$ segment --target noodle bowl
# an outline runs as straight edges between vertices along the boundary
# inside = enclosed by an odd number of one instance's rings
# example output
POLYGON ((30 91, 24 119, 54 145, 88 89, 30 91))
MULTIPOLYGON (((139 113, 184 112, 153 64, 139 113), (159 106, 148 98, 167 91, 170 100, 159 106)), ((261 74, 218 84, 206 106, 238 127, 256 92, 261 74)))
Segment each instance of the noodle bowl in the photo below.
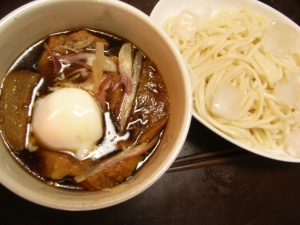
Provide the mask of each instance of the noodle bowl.
MULTIPOLYGON (((270 21, 256 14, 252 11, 245 8, 241 10, 223 11, 208 21, 200 22, 195 36, 189 40, 182 40, 175 32, 174 23, 176 16, 167 17, 162 26, 178 48, 191 69, 195 114, 201 122, 207 122, 212 129, 234 143, 251 150, 256 153, 271 151, 289 158, 281 149, 287 149, 289 134, 300 130, 299 106, 289 106, 279 100, 274 91, 277 82, 282 78, 297 81, 298 77, 289 75, 300 71, 300 51, 295 49, 288 55, 280 56, 265 49, 261 41, 270 21), (229 116, 223 115, 215 108, 220 104, 215 102, 217 95, 221 96, 226 94, 230 97, 240 95, 240 99, 235 110, 228 112, 229 116), (223 93, 219 91, 223 88, 223 93)), ((296 153, 291 153, 295 156, 300 156, 296 153)), ((151 17, 155 19, 155 12, 151 17)), ((212 4, 217 3, 213 0, 212 4)))

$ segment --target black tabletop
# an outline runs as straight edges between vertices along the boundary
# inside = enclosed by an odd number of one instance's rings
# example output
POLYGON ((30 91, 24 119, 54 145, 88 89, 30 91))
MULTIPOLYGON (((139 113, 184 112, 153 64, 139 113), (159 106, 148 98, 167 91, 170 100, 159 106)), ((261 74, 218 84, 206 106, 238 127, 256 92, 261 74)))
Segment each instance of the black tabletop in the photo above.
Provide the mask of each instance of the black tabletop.
MULTIPOLYGON (((99 210, 80 212, 72 212, 52 209, 37 205, 21 198, 8 190, 0 184, 0 224, 129 224, 250 224, 300 224, 300 164, 292 163, 285 163, 257 156, 216 164, 203 166, 199 168, 166 173, 152 186, 144 192, 134 198, 115 206, 99 210)), ((188 136, 179 156, 205 152, 231 147, 232 144, 214 134, 193 118, 188 136)), ((300 25, 300 0, 268 0, 263 1, 286 15, 300 25)), ((16 8, 31 1, 27 0, 0 0, 0 19, 16 8)), ((126 0, 125 2, 138 8, 149 15, 158 0, 126 0)))

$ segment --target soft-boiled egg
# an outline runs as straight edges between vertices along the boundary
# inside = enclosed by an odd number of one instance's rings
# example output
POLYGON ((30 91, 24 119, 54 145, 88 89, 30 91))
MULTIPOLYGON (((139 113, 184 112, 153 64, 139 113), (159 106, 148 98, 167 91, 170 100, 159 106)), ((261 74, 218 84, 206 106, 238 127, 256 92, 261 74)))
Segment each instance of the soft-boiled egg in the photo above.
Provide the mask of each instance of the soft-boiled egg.
POLYGON ((75 88, 61 88, 36 101, 34 105, 32 117, 32 131, 34 136, 42 146, 50 150, 65 151, 71 151, 78 159, 82 159, 95 149, 97 141, 103 136, 103 123, 102 114, 99 107, 93 97, 87 92, 83 90, 75 88))

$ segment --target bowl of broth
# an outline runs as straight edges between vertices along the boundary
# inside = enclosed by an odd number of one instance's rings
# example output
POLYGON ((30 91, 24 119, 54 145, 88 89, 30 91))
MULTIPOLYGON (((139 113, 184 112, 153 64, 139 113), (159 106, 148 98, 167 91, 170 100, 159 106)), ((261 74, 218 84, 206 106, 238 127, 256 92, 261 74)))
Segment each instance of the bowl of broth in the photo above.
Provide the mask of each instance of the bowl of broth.
POLYGON ((126 201, 147 189, 165 173, 180 152, 189 128, 191 117, 191 95, 187 69, 181 60, 181 56, 172 43, 168 42, 166 34, 153 23, 147 15, 127 4, 118 1, 74 0, 59 1, 47 0, 31 2, 15 10, 0 21, 0 53, 5 56, 0 66, 1 81, 0 112, 0 122, 2 139, 0 149, 0 182, 14 193, 37 204, 52 208, 66 210, 90 210, 104 208, 126 201))

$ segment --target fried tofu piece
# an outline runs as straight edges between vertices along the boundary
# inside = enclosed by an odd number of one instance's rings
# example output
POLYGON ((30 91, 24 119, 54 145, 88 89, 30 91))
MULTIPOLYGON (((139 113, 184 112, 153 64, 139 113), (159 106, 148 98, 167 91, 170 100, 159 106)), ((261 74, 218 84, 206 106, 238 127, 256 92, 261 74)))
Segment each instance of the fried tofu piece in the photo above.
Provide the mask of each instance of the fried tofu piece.
MULTIPOLYGON (((55 76, 54 70, 54 66, 52 61, 50 59, 50 55, 49 53, 45 48, 38 61, 37 66, 38 71, 46 77, 50 77, 48 78, 55 76)), ((64 44, 69 36, 65 34, 60 34, 62 35, 58 35, 50 36, 47 43, 50 49, 54 49, 57 46, 65 45, 64 44)))
POLYGON ((139 162, 143 160, 144 156, 139 156, 134 158, 133 158, 123 161, 116 165, 98 172, 92 175, 85 180, 79 183, 79 185, 89 190, 102 190, 107 188, 111 188, 122 182, 127 178, 131 176, 132 174, 136 169, 139 162))
POLYGON ((32 101, 33 93, 39 82, 41 81, 42 77, 39 73, 32 72, 28 70, 20 70, 18 71, 14 71, 8 74, 5 78, 1 92, 0 103, 0 124, 3 136, 6 142, 11 149, 15 151, 21 150, 25 149, 27 130, 27 125, 29 121, 29 115, 30 105, 32 101))
POLYGON ((55 180, 60 180, 67 176, 76 176, 80 174, 84 169, 89 168, 92 164, 93 162, 89 159, 80 161, 71 155, 63 152, 40 149, 38 150, 39 160, 39 171, 41 176, 55 180))
POLYGON ((65 43, 65 45, 69 46, 75 49, 77 49, 84 45, 84 44, 89 42, 90 39, 90 44, 91 48, 95 49, 96 43, 96 42, 100 42, 104 43, 104 49, 106 49, 109 47, 109 43, 104 39, 97 36, 86 30, 81 30, 77 32, 75 32, 69 35, 65 43))
MULTIPOLYGON (((51 50, 56 52, 56 55, 62 55, 76 53, 71 50, 72 49, 76 51, 83 47, 88 47, 95 50, 96 42, 100 42, 104 43, 104 48, 106 49, 110 46, 106 39, 98 37, 90 32, 86 30, 81 30, 70 34, 62 34, 50 36, 48 40, 47 39, 47 44, 51 50)), ((38 61, 37 66, 38 71, 44 76, 50 78, 55 76, 54 67, 52 60, 50 58, 50 54, 45 48, 38 61)))

